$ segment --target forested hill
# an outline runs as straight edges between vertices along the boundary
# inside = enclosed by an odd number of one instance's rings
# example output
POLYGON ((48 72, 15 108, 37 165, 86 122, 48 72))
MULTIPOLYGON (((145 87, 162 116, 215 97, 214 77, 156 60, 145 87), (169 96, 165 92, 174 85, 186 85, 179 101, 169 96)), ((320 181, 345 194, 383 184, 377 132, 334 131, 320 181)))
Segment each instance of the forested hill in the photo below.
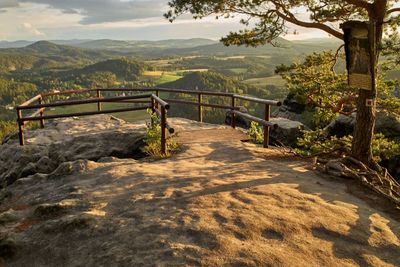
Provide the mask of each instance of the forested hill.
POLYGON ((244 94, 248 94, 257 95, 257 88, 250 85, 246 85, 235 78, 231 78, 215 72, 210 71, 206 72, 194 72, 186 74, 184 77, 178 80, 160 85, 161 87, 170 88, 174 88, 190 90, 210 90, 220 92, 228 92, 244 94))
MULTIPOLYGON (((140 62, 124 58, 118 59, 112 59, 100 62, 87 66, 83 68, 70 71, 65 74, 84 75, 88 75, 93 74, 97 72, 108 72, 114 74, 118 79, 128 81, 136 80, 143 72, 145 69, 145 64, 140 62)), ((68 76, 62 73, 59 73, 60 76, 68 76)))
POLYGON ((103 51, 83 49, 71 46, 59 45, 46 41, 40 41, 21 48, 14 48, 0 49, 0 72, 4 73, 5 72, 25 70, 39 70, 57 68, 63 68, 83 66, 120 55, 119 53, 108 51, 103 51))

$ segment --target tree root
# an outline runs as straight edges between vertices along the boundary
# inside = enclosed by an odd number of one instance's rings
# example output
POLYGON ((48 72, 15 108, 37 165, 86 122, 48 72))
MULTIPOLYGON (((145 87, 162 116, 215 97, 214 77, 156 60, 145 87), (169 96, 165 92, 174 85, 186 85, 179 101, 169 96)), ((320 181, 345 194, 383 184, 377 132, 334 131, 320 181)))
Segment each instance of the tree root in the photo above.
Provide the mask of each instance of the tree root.
POLYGON ((400 208, 400 184, 383 168, 377 164, 371 168, 359 161, 349 156, 345 156, 344 158, 329 160, 317 158, 316 161, 316 169, 325 173, 335 176, 359 181, 364 185, 390 201, 400 208))

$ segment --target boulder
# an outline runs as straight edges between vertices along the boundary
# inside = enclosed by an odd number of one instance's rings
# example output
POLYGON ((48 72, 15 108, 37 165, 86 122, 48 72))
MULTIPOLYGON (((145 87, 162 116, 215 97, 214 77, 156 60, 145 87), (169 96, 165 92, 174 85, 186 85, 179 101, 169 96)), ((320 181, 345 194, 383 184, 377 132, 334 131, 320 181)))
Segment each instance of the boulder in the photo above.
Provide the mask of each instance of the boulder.
POLYGON ((355 118, 356 114, 353 113, 353 114, 349 116, 343 115, 341 114, 337 117, 327 126, 326 126, 324 130, 325 130, 327 137, 335 136, 340 137, 346 136, 352 134, 354 130, 355 118))
MULTIPOLYGON (((394 139, 400 140, 400 117, 393 114, 388 114, 384 112, 378 112, 377 114, 375 130, 376 133, 383 133, 386 137, 394 139)), ((341 137, 352 134, 353 132, 356 119, 356 115, 354 112, 351 116, 340 115, 331 122, 325 129, 325 131, 328 137, 333 136, 341 137)))
POLYGON ((272 116, 275 117, 283 118, 294 121, 298 121, 302 122, 303 121, 303 117, 302 113, 297 113, 290 111, 290 108, 284 105, 283 105, 277 109, 273 112, 272 111, 272 116))
MULTIPOLYGON (((239 116, 235 116, 235 123, 237 127, 240 127, 246 129, 250 127, 250 121, 246 119, 239 116)), ((227 125, 231 125, 232 117, 232 110, 231 112, 230 110, 226 112, 225 123, 227 125)), ((245 107, 241 106, 240 105, 239 110, 240 112, 244 113, 248 113, 248 111, 245 107)))
POLYGON ((293 93, 289 93, 286 98, 283 102, 283 104, 287 109, 289 111, 295 113, 300 114, 305 111, 306 105, 302 103, 301 103, 296 99, 296 95, 293 93))
POLYGON ((284 118, 271 118, 270 121, 278 125, 278 128, 270 130, 270 135, 272 143, 274 143, 278 145, 283 144, 287 146, 295 147, 297 144, 297 139, 303 135, 303 131, 307 129, 305 125, 299 121, 295 121, 284 118))

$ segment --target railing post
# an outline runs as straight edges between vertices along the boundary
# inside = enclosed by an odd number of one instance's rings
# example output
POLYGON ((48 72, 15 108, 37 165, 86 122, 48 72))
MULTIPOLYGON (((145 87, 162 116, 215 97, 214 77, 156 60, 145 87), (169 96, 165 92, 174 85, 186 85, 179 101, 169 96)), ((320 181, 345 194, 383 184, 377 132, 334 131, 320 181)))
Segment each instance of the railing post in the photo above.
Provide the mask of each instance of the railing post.
POLYGON ((19 131, 19 141, 21 146, 24 146, 24 124, 22 120, 21 121, 22 116, 22 112, 21 110, 17 108, 17 118, 19 119, 17 119, 19 131))
MULTIPOLYGON (((264 140, 263 144, 264 148, 268 148, 269 146, 269 133, 270 127, 266 126, 264 126, 264 140)), ((264 119, 265 121, 269 121, 270 119, 270 105, 266 104, 265 106, 265 110, 264 119)))
MULTIPOLYGON (((44 119, 42 119, 40 121, 40 127, 43 128, 44 128, 44 119)), ((42 103, 43 98, 41 96, 38 101, 38 104, 41 105, 42 103)), ((43 116, 43 111, 40 112, 40 117, 42 118, 43 116)))
POLYGON ((203 118, 202 105, 201 106, 202 102, 202 95, 200 92, 198 95, 198 120, 199 122, 203 122, 203 118))
POLYGON ((166 155, 166 120, 166 110, 164 106, 161 106, 161 153, 164 155, 166 155))
MULTIPOLYGON (((160 94, 159 90, 156 90, 156 96, 159 97, 161 96, 159 96, 160 94)), ((156 101, 155 106, 158 110, 159 106, 158 101, 157 103, 156 101)))
POLYGON ((151 126, 154 126, 154 121, 153 117, 155 112, 155 104, 156 106, 155 102, 156 103, 155 99, 151 96, 150 98, 151 100, 151 109, 152 113, 151 118, 151 126))
MULTIPOLYGON (((100 101, 99 100, 97 104, 98 108, 98 111, 101 111, 102 110, 102 106, 100 101)), ((97 94, 97 98, 100 98, 101 97, 101 93, 99 89, 96 90, 97 94)))
POLYGON ((231 104, 231 124, 232 128, 236 128, 235 116, 234 112, 235 108, 235 97, 236 96, 232 95, 231 104))

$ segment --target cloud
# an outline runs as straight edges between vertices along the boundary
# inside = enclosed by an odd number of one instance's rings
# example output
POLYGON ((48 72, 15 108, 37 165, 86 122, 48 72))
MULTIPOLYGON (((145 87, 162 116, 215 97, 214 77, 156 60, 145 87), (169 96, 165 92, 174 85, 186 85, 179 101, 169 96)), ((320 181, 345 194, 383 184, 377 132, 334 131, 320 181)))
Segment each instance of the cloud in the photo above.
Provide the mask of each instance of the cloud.
POLYGON ((21 27, 23 30, 35 36, 45 36, 45 34, 41 32, 31 24, 26 22, 22 24, 21 27))
POLYGON ((17 0, 1 0, 0 5, 0 12, 2 13, 7 11, 4 9, 8 8, 17 7, 18 5, 18 4, 17 0))
POLYGON ((20 3, 31 3, 44 4, 52 8, 61 10, 63 13, 70 14, 81 14, 83 17, 80 23, 85 25, 96 24, 107 22, 114 22, 138 19, 142 19, 156 17, 162 18, 163 13, 167 10, 167 0, 132 0, 128 1, 114 0, 67 0, 69 1, 61 0, 5 0, 8 1, 17 1, 20 3))

